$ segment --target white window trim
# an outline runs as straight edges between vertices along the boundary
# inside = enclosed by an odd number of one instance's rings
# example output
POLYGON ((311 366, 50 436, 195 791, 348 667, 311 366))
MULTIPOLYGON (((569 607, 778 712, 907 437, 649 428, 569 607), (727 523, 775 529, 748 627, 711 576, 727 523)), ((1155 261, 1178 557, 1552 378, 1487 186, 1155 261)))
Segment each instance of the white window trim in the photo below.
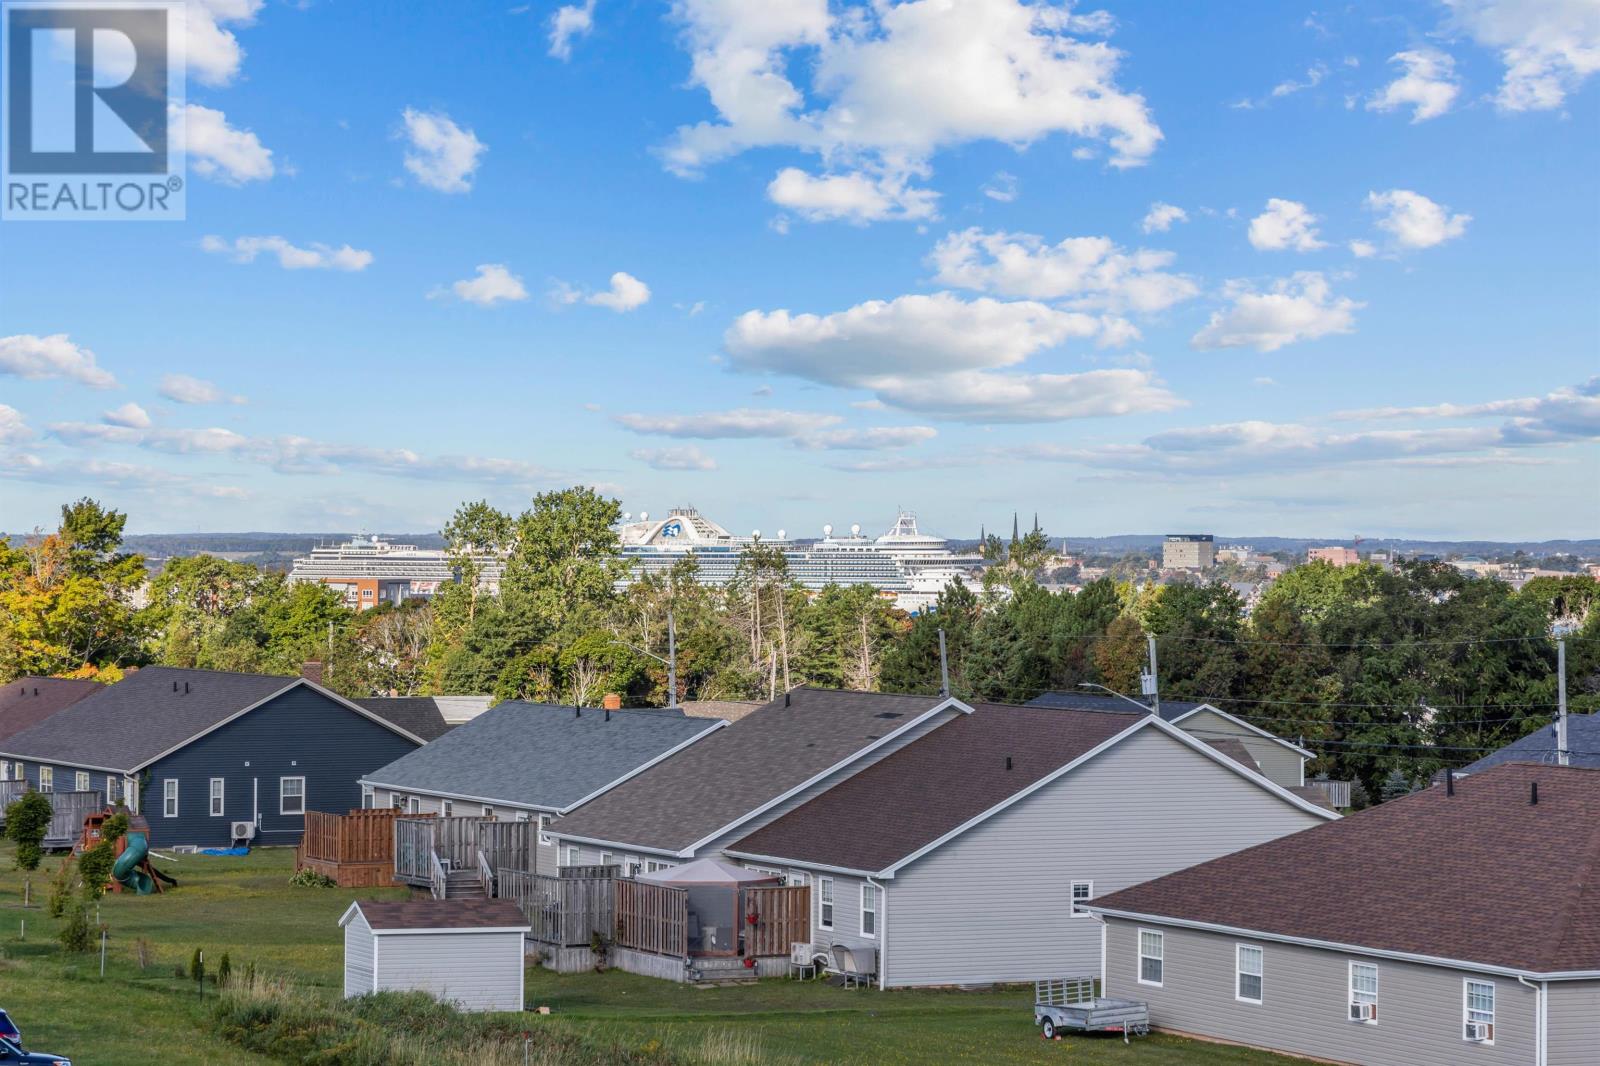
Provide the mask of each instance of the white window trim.
POLYGON ((622 866, 622 872, 624 876, 632 878, 643 872, 643 866, 640 858, 635 855, 625 855, 622 866))
POLYGON ((1264 947, 1257 945, 1237 943, 1235 955, 1235 999, 1239 1002, 1255 1005, 1263 1003, 1265 983, 1264 979, 1265 961, 1264 947), (1261 994, 1254 998, 1244 996, 1241 989, 1243 976, 1255 976, 1261 983, 1261 994), (1260 974, 1247 974, 1242 964, 1246 951, 1255 951, 1260 961, 1260 974))
POLYGON ((863 938, 877 940, 877 932, 880 900, 874 899, 874 906, 870 908, 867 905, 868 897, 877 895, 878 891, 874 886, 863 883, 861 887, 860 897, 861 911, 858 930, 863 938), (869 933, 866 929, 866 916, 870 913, 873 918, 873 931, 869 933))
POLYGON ((819 929, 831 931, 834 929, 834 878, 819 876, 817 880, 818 891, 817 893, 818 907, 817 924, 819 929), (828 920, 824 921, 824 907, 828 908, 828 920))
POLYGON ((373 786, 364 784, 361 787, 361 796, 362 800, 361 805, 363 809, 375 809, 376 805, 375 790, 373 786))
POLYGON ((1381 1012, 1378 1008, 1381 989, 1381 972, 1378 964, 1374 962, 1358 962, 1352 959, 1348 965, 1348 1002, 1346 1012, 1346 1018, 1354 1023, 1374 1026, 1378 1024, 1381 1012), (1350 1006, 1367 1001, 1357 999, 1358 992, 1354 980, 1354 971, 1357 966, 1367 967, 1373 971, 1374 989, 1370 994, 1372 997, 1371 1002, 1374 1008, 1374 1017, 1369 1020, 1364 1020, 1349 1018, 1348 1010, 1350 1006))
POLYGON ((225 779, 218 777, 209 778, 208 791, 208 808, 210 817, 225 817, 226 802, 225 797, 225 779))
POLYGON ((492 805, 486 804, 482 806, 482 815, 486 818, 495 818, 497 817, 495 808, 492 805))
POLYGON ((140 788, 137 779, 126 776, 123 780, 123 792, 127 805, 132 813, 140 813, 140 788))
POLYGON ((1075 918, 1089 918, 1094 917, 1090 912, 1079 907, 1077 901, 1076 890, 1079 885, 1087 886, 1089 892, 1084 902, 1092 902, 1094 898, 1093 880, 1088 879, 1077 879, 1069 882, 1069 899, 1070 917, 1075 918))
POLYGON ((614 857, 612 853, 607 851, 601 851, 599 858, 599 865, 604 866, 609 866, 614 865, 614 857))
POLYGON ((418 796, 412 795, 406 796, 406 813, 411 814, 421 813, 420 808, 420 800, 418 796))
POLYGON ((1136 939, 1136 980, 1138 984, 1154 987, 1164 987, 1164 933, 1158 930, 1151 930, 1138 928, 1136 939), (1147 980, 1144 976, 1143 962, 1147 957, 1160 962, 1162 979, 1158 981, 1147 980), (1144 939, 1146 934, 1156 937, 1161 954, 1157 956, 1145 956, 1144 951, 1144 939))
POLYGON ((303 816, 308 808, 308 798, 306 784, 306 778, 302 776, 291 775, 289 776, 280 776, 280 784, 279 791, 280 795, 279 812, 280 816, 303 816), (300 782, 299 798, 300 802, 300 810, 296 811, 285 810, 284 803, 286 797, 284 786, 290 779, 300 782))
POLYGON ((118 779, 116 775, 111 774, 107 774, 105 778, 105 788, 106 800, 109 805, 115 805, 119 798, 117 785, 118 779))
POLYGON ((569 867, 574 867, 580 865, 581 851, 577 845, 567 845, 564 851, 565 865, 569 867))
POLYGON ((1497 987, 1495 981, 1469 977, 1463 979, 1463 1011, 1460 1031, 1464 1042, 1493 1046, 1495 1042, 1496 1017, 1498 1001, 1497 987), (1490 1027, 1490 1038, 1483 1041, 1468 1041, 1465 1034, 1465 1025, 1472 1021, 1470 1002, 1470 989, 1473 984, 1487 986, 1490 990, 1491 1004, 1490 1017, 1487 1023, 1490 1027))
POLYGON ((449 817, 453 816, 453 801, 443 798, 440 802, 440 813, 442 817, 449 817))
POLYGON ((54 784, 53 767, 45 766, 41 765, 38 770, 39 793, 54 793, 54 784))
POLYGON ((163 780, 163 818, 174 818, 179 817, 180 809, 180 784, 179 779, 168 778, 163 780))
POLYGON ((538 834, 538 845, 548 847, 553 845, 553 841, 548 832, 551 822, 551 815, 544 813, 539 813, 538 818, 539 827, 538 834))
POLYGON ((83 792, 90 791, 91 787, 91 775, 86 771, 76 771, 74 781, 75 791, 83 792))

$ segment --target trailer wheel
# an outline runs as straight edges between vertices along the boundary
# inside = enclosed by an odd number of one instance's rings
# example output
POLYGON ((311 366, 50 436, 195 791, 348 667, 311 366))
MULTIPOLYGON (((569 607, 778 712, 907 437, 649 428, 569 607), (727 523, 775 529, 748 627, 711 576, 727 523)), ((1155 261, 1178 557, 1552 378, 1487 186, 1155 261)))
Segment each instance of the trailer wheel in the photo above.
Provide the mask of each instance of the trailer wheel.
POLYGON ((1050 1040, 1054 1040, 1056 1036, 1056 1027, 1053 1019, 1047 1017, 1043 1020, 1042 1027, 1042 1034, 1045 1039, 1050 1040))

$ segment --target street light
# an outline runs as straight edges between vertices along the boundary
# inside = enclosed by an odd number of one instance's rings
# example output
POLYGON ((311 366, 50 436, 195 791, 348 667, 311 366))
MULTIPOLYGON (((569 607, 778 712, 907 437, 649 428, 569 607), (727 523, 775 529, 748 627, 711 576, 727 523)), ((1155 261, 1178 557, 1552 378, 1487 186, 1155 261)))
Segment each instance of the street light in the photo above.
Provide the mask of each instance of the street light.
POLYGON ((1140 708, 1144 713, 1152 713, 1150 706, 1103 685, 1089 682, 1080 682, 1079 687, 1098 689, 1118 698, 1125 700, 1140 708))
POLYGON ((618 639, 613 639, 610 643, 626 647, 638 654, 644 655, 665 665, 668 670, 669 708, 677 708, 675 653, 675 622, 673 613, 670 609, 667 613, 669 646, 667 659, 647 650, 618 639))

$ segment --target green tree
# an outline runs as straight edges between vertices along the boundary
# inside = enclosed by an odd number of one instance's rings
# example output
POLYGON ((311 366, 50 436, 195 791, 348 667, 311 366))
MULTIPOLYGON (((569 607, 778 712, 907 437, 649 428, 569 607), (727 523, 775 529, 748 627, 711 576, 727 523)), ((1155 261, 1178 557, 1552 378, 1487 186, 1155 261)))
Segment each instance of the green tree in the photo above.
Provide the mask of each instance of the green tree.
POLYGON ((5 837, 16 844, 16 863, 19 868, 26 871, 36 870, 42 858, 42 846, 53 816, 53 808, 48 798, 37 792, 29 790, 6 807, 5 837))

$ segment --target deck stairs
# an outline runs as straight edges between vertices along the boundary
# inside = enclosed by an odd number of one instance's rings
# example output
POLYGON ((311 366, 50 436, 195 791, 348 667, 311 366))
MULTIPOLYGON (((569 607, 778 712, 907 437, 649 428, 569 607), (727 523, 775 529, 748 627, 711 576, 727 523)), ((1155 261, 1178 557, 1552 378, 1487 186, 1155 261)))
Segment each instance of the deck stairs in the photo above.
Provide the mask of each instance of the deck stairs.
POLYGON ((482 899, 486 898, 482 882, 476 870, 451 870, 446 873, 445 899, 482 899))

